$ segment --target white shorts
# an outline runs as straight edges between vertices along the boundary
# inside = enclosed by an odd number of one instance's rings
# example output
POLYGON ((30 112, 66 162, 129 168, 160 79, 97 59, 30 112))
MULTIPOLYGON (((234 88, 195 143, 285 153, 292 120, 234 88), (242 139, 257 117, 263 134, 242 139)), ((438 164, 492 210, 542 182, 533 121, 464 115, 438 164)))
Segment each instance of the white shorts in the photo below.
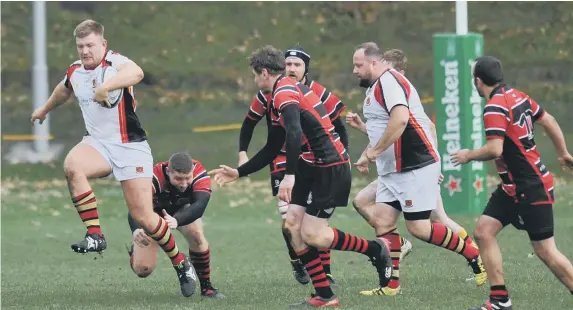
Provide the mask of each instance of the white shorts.
POLYGON ((126 143, 117 143, 97 140, 90 136, 85 136, 80 143, 84 143, 88 144, 97 150, 104 158, 112 168, 112 172, 117 181, 121 181, 138 178, 152 178, 153 174, 153 159, 150 147, 147 141, 126 143))
POLYGON ((376 203, 387 203, 395 201, 399 201, 403 211, 408 213, 435 210, 436 204, 440 191, 438 180, 440 173, 440 162, 422 168, 404 172, 386 174, 378 177, 378 185, 376 193, 376 203))

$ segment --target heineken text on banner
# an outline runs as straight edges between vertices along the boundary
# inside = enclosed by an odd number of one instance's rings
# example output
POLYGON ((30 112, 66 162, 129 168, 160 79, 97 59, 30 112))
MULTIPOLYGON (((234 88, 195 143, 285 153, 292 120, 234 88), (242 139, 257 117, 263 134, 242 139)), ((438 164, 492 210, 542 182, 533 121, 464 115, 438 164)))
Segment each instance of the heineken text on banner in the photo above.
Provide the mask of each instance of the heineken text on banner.
POLYGON ((444 176, 444 180, 441 186, 441 193, 445 208, 448 213, 458 213, 475 214, 481 212, 485 206, 487 195, 487 190, 485 182, 486 168, 483 162, 472 162, 465 165, 454 167, 451 162, 451 155, 462 148, 477 149, 485 143, 483 128, 483 102, 473 84, 471 74, 471 66, 477 57, 483 56, 483 38, 481 34, 470 33, 466 35, 446 34, 435 34, 433 38, 434 50, 434 97, 436 116, 436 126, 438 138, 438 148, 441 156, 442 172, 444 176))

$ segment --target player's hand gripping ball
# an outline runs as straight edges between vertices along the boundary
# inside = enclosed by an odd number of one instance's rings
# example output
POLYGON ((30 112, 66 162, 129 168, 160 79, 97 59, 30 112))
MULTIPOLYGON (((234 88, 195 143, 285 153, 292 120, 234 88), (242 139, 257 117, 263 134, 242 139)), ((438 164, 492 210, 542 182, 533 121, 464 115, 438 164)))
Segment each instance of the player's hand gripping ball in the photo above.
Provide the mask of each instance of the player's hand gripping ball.
POLYGON ((111 108, 115 107, 121 100, 123 93, 124 89, 122 88, 117 89, 109 91, 102 88, 103 84, 117 75, 118 71, 114 68, 110 66, 105 66, 107 67, 103 67, 97 79, 96 84, 97 86, 95 90, 96 101, 104 107, 111 108))

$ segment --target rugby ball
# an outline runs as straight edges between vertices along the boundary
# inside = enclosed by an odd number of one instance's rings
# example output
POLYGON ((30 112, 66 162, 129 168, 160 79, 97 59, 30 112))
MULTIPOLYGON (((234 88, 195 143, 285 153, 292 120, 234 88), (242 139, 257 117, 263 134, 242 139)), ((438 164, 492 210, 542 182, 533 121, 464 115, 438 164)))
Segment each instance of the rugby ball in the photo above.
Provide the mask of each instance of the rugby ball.
MULTIPOLYGON (((102 106, 109 108, 113 108, 121 101, 123 94, 124 88, 113 90, 108 92, 108 103, 102 102, 102 106)), ((113 67, 107 66, 102 68, 99 80, 101 84, 105 83, 108 80, 116 76, 118 71, 113 67)))

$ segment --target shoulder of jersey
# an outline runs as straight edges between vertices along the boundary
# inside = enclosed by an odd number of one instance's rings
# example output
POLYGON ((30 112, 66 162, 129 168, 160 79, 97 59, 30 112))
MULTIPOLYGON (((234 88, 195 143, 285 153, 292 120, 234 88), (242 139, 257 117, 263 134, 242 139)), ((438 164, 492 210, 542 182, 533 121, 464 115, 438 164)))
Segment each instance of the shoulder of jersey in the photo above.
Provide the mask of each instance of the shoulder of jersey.
POLYGON ((159 173, 163 173, 163 167, 166 166, 167 166, 168 162, 166 161, 162 162, 160 162, 154 165, 153 170, 154 174, 159 173))
POLYGON ((206 171, 205 167, 204 166, 199 160, 193 159, 193 163, 195 167, 194 170, 195 173, 200 173, 198 172, 206 171))
POLYGON ((325 87, 316 81, 314 80, 310 83, 309 87, 311 90, 319 95, 321 95, 317 93, 323 92, 322 91, 327 87, 325 87))
POLYGON ((69 64, 69 68, 73 67, 80 66, 82 65, 81 60, 78 60, 74 61, 70 66, 69 64))

